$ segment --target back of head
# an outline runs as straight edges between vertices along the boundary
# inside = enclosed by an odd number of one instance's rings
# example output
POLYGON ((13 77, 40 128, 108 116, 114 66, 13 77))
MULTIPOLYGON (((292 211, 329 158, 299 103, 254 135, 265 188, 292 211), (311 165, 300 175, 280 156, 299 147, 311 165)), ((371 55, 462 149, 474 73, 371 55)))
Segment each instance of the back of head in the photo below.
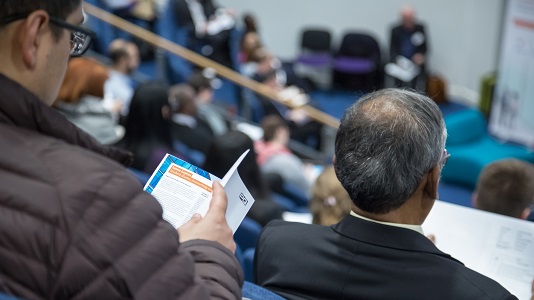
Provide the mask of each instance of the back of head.
POLYGON ((313 216, 313 223, 328 226, 338 223, 342 218, 350 212, 352 202, 348 194, 337 178, 333 166, 332 166, 325 169, 318 177, 312 189, 312 194, 310 204, 310 210, 313 216))
POLYGON ((190 85, 186 84, 178 84, 173 86, 169 90, 169 102, 171 106, 172 111, 176 113, 181 113, 189 115, 196 115, 196 105, 194 101, 194 89, 190 85))
POLYGON ((252 15, 248 13, 243 16, 243 22, 245 26, 245 32, 257 32, 257 26, 256 21, 253 15, 252 15))
POLYGON ((104 85, 108 77, 108 71, 106 67, 94 60, 82 57, 80 58, 72 59, 69 61, 66 73, 58 94, 58 101, 74 103, 78 102, 82 96, 87 95, 94 96, 100 98, 104 98, 104 85))
MULTIPOLYGON (((0 20, 4 20, 7 17, 19 14, 31 12, 41 9, 46 11, 51 16, 63 20, 77 8, 81 4, 81 0, 4 0, 0 2, 0 20)), ((62 28, 56 27, 54 33, 58 36, 62 33, 62 28)))
POLYGON ((271 116, 267 116, 262 120, 261 125, 262 128, 264 133, 263 136, 263 140, 266 142, 272 141, 275 138, 277 130, 281 129, 285 129, 289 130, 289 129, 285 121, 280 117, 276 115, 269 115, 271 116))
POLYGON ((345 112, 336 136, 335 147, 336 162, 335 169, 338 178, 356 206, 363 211, 375 214, 384 214, 400 208, 417 189, 423 177, 439 163, 443 152, 446 138, 446 130, 441 111, 431 99, 423 95, 399 89, 385 89, 363 96, 345 112))
POLYGON ((117 64, 120 60, 126 57, 128 57, 128 52, 126 49, 128 41, 127 41, 123 39, 114 39, 109 46, 107 51, 108 55, 112 61, 113 65, 117 64))
POLYGON ((252 140, 249 136, 242 132, 238 131, 230 131, 222 135, 215 137, 210 146, 206 154, 206 158, 203 169, 221 178, 222 178, 235 162, 246 150, 250 149, 250 151, 246 156, 238 168, 238 171, 243 181, 254 197, 261 197, 265 196, 267 192, 265 183, 260 173, 259 167, 256 161, 257 157, 252 140))
POLYGON ((486 166, 481 173, 478 179, 476 190, 476 204, 477 208, 487 211, 518 218, 521 218, 524 210, 534 203, 534 166, 526 162, 515 159, 504 159, 492 163, 486 166))
POLYGON ((199 71, 200 72, 196 72, 189 78, 188 83, 193 89, 195 93, 195 94, 200 92, 200 91, 208 89, 212 89, 211 81, 199 71))
POLYGON ((150 153, 156 147, 172 149, 172 142, 169 121, 163 117, 163 110, 168 104, 168 87, 164 84, 160 82, 148 82, 140 85, 135 91, 130 104, 129 114, 125 124, 125 135, 119 145, 135 153, 136 168, 142 169, 142 164, 147 160, 150 153))

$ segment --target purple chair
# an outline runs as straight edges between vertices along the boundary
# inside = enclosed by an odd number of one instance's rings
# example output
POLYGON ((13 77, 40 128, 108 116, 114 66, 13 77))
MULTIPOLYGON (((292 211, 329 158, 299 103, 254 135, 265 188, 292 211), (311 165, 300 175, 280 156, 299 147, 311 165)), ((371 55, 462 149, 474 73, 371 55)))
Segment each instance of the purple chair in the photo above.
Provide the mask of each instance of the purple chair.
POLYGON ((361 89, 368 90, 372 90, 381 87, 382 82, 381 77, 381 59, 380 48, 375 38, 368 34, 355 32, 351 32, 344 35, 341 44, 334 56, 333 67, 333 80, 335 85, 340 88, 352 90, 357 90, 361 89))
POLYGON ((307 78, 317 86, 323 89, 327 89, 330 87, 331 75, 330 76, 332 62, 331 45, 331 35, 328 30, 319 28, 311 29, 312 28, 303 30, 301 38, 301 49, 300 53, 295 61, 294 68, 297 75, 303 78, 307 78))

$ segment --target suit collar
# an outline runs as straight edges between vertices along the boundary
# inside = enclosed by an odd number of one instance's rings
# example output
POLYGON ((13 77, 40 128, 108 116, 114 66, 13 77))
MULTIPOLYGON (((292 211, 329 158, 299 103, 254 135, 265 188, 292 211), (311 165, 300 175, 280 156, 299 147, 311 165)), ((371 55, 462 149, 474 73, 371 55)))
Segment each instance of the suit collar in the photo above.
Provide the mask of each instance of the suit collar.
POLYGON ((423 235, 419 233, 409 229, 385 225, 346 215, 339 223, 332 226, 332 229, 341 235, 356 240, 366 243, 384 247, 415 252, 422 252, 441 256, 455 261, 461 264, 461 262, 455 259, 448 254, 442 252, 427 238, 423 235))

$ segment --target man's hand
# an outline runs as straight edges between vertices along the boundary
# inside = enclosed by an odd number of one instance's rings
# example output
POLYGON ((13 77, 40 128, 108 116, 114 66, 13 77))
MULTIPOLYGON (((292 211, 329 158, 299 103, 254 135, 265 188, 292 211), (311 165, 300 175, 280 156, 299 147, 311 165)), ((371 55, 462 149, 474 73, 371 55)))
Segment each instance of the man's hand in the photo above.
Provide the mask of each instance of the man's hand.
POLYGON ((204 218, 202 218, 199 214, 195 214, 190 221, 178 228, 180 242, 184 242, 189 240, 200 239, 218 242, 230 250, 235 253, 236 246, 232 232, 226 221, 225 216, 228 202, 227 197, 223 188, 219 182, 213 182, 213 193, 209 209, 204 218))

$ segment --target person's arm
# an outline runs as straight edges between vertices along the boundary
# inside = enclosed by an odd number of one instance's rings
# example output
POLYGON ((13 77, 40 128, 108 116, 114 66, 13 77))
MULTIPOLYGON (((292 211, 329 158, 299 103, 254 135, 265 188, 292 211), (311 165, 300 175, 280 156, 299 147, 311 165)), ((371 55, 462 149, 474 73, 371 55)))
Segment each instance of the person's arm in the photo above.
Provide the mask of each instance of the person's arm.
MULTIPOLYGON (((156 199, 142 190, 134 177, 125 170, 110 173, 106 178, 94 174, 86 178, 101 178, 102 184, 83 200, 71 199, 64 201, 66 214, 71 226, 64 232, 58 233, 58 236, 69 235, 69 240, 65 246, 52 242, 51 250, 58 249, 62 253, 50 254, 51 259, 58 260, 57 269, 52 270, 54 286, 49 298, 73 298, 94 299, 117 298, 155 299, 208 299, 212 297, 227 299, 239 299, 243 278, 242 270, 232 252, 235 247, 230 229, 226 223, 223 212, 226 208, 226 197, 218 185, 214 186, 214 203, 205 217, 188 226, 193 229, 184 231, 182 238, 201 239, 181 244, 176 229, 162 218, 162 209, 156 199), (212 270, 210 276, 205 276, 206 270, 212 270)), ((82 186, 87 183, 82 181, 78 183, 82 186)))
POLYGON ((398 27, 394 27, 391 31, 390 44, 390 61, 395 61, 398 54, 400 45, 398 27))

